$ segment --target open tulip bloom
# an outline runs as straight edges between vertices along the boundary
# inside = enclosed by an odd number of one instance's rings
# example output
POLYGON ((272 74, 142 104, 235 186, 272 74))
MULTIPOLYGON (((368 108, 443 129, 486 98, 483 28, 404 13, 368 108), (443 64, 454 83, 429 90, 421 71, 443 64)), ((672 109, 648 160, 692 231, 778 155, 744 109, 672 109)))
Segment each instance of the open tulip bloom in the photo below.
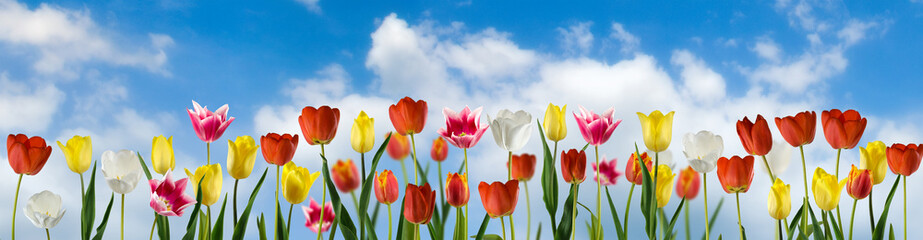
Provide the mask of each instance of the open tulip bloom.
POLYGON ((26 206, 23 210, 23 212, 26 216, 36 227, 45 229, 46 235, 50 240, 50 234, 49 229, 57 225, 65 213, 65 210, 62 206, 62 201, 61 196, 46 190, 35 194, 29 198, 26 206))
POLYGON ((173 180, 172 171, 167 171, 162 180, 154 179, 149 180, 149 183, 151 191, 150 198, 151 198, 150 205, 157 214, 164 216, 174 216, 181 217, 185 208, 196 203, 195 199, 185 193, 185 191, 188 181, 187 177, 177 180, 173 180))

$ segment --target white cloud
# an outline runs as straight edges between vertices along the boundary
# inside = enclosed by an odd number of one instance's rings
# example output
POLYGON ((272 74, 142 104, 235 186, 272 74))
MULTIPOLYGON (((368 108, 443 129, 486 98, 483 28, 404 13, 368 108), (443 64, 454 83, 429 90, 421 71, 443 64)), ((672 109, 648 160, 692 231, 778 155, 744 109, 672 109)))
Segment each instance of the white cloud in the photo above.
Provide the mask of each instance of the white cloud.
POLYGON ((610 38, 618 40, 622 44, 621 51, 624 53, 630 53, 635 51, 639 51, 640 43, 640 39, 635 36, 627 31, 625 29, 622 24, 617 22, 613 22, 611 28, 610 38))
POLYGON ((322 13, 322 9, 319 5, 319 0, 294 0, 301 4, 305 6, 308 10, 316 14, 320 14, 322 13))
POLYGON ((719 74, 708 67, 704 61, 696 57, 689 50, 674 50, 671 60, 671 63, 682 68, 681 75, 684 87, 683 92, 690 95, 697 100, 704 103, 711 103, 725 98, 726 87, 724 78, 719 74))
POLYGON ((0 117, 0 130, 5 131, 27 132, 42 131, 46 130, 55 118, 54 117, 63 102, 65 98, 65 93, 60 90, 52 83, 16 81, 9 79, 8 74, 4 72, 0 76, 0 117))
POLYGON ((842 40, 844 45, 849 46, 854 44, 866 38, 867 33, 870 29, 878 26, 879 24, 876 22, 866 22, 860 21, 853 19, 842 29, 838 31, 837 36, 842 40))
POLYGON ((581 55, 587 54, 592 47, 594 40, 594 36, 590 30, 593 24, 590 20, 586 22, 579 22, 565 28, 559 27, 555 30, 560 34, 562 47, 566 51, 570 54, 581 55))
POLYGON ((762 58, 773 62, 777 62, 780 60, 781 50, 777 44, 769 37, 760 37, 757 42, 751 49, 751 51, 756 52, 758 56, 762 58))
POLYGON ((497 78, 520 76, 535 64, 537 57, 533 51, 520 49, 517 45, 508 39, 508 33, 497 32, 495 29, 489 28, 479 33, 464 37, 460 44, 448 41, 441 42, 436 46, 435 54, 445 61, 447 66, 461 70, 466 76, 485 81, 490 81, 497 78))

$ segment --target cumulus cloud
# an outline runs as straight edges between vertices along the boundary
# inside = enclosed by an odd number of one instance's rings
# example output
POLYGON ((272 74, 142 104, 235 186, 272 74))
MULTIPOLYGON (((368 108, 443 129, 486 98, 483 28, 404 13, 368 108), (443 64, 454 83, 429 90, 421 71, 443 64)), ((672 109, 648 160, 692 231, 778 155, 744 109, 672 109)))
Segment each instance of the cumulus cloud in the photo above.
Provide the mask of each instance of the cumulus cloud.
POLYGON ((0 130, 5 131, 24 131, 28 132, 41 131, 45 131, 54 119, 54 117, 64 100, 66 95, 52 83, 17 81, 9 79, 8 74, 4 72, 0 76, 0 117, 0 130))
POLYGON ((723 99, 726 91, 725 82, 723 77, 708 67, 704 61, 695 57, 689 50, 675 50, 671 59, 671 63, 682 68, 680 73, 684 88, 684 93, 690 95, 697 100, 704 103, 711 103, 723 99))
POLYGON ((635 36, 626 30, 622 24, 617 22, 613 22, 611 26, 611 30, 610 37, 617 40, 621 43, 621 51, 624 53, 630 53, 639 50, 640 44, 640 39, 635 36))
POLYGON ((556 30, 560 35, 562 47, 568 54, 583 55, 587 54, 593 45, 594 36, 590 30, 593 24, 592 20, 585 22, 579 22, 565 28, 559 26, 556 30))

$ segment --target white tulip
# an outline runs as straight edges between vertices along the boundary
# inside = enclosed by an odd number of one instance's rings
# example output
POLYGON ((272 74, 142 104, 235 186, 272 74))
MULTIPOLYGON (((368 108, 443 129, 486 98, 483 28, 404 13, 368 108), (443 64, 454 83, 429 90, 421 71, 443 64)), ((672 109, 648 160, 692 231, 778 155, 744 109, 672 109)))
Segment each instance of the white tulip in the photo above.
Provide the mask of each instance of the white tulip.
POLYGON ((102 173, 111 189, 116 193, 121 194, 126 194, 132 191, 141 179, 142 169, 138 157, 134 151, 126 150, 121 150, 117 152, 107 151, 102 154, 102 173))
POLYGON ((23 212, 26 216, 36 227, 48 229, 56 226, 66 211, 62 207, 62 201, 60 196, 52 192, 46 190, 33 195, 29 198, 26 206, 23 212))
POLYGON ((664 165, 668 166, 671 170, 676 170, 676 163, 673 159, 673 153, 668 149, 658 153, 650 150, 646 150, 645 153, 649 156, 650 156, 652 161, 657 161, 660 165, 664 165))
POLYGON ((490 116, 488 114, 488 120, 490 123, 490 128, 497 145, 506 150, 512 152, 520 150, 528 141, 531 135, 532 124, 532 115, 522 110, 520 110, 514 113, 504 108, 503 110, 499 111, 496 118, 491 120, 490 116))
MULTIPOLYGON (((784 173, 787 169, 790 164, 794 148, 786 142, 782 141, 774 140, 772 149, 767 153, 766 157, 768 164, 769 164, 773 174, 777 177, 784 173)), ((755 156, 757 159, 757 163, 755 163, 763 172, 767 172, 766 169, 765 163, 762 163, 761 157, 755 156)))
POLYGON ((696 171, 702 173, 707 173, 713 171, 716 167, 717 160, 722 156, 724 146, 722 137, 711 132, 707 131, 701 131, 695 134, 688 133, 683 137, 684 153, 691 167, 696 171))

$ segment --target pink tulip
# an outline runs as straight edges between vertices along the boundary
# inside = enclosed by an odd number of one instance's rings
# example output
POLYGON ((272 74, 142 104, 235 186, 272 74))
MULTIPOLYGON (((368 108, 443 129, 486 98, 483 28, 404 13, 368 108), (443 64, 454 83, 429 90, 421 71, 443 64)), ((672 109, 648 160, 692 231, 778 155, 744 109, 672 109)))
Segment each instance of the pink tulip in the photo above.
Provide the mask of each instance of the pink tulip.
POLYGON ((591 165, 594 170, 594 172, 598 172, 598 174, 595 178, 599 183, 605 186, 611 185, 615 185, 617 183, 617 179, 622 175, 622 172, 618 171, 616 166, 618 160, 614 158, 608 161, 604 158, 600 162, 598 167, 595 163, 591 163, 591 165))
POLYGON ((333 210, 331 202, 327 202, 324 206, 324 211, 323 224, 319 223, 321 214, 321 208, 319 204, 312 197, 310 200, 310 207, 302 206, 302 209, 304 213, 306 218, 306 222, 305 226, 317 234, 319 231, 323 232, 327 231, 331 226, 335 218, 335 214, 333 210))
POLYGON ((610 108, 605 112, 601 116, 585 109, 584 107, 580 106, 580 115, 574 114, 575 119, 577 120, 578 126, 585 141, 594 146, 598 146, 608 141, 616 127, 620 124, 621 119, 614 119, 614 112, 613 108, 610 108))
POLYGON ((214 112, 208 110, 207 107, 201 107, 197 102, 193 100, 194 110, 187 109, 188 113, 197 136, 203 141, 210 143, 215 141, 220 138, 228 126, 234 121, 234 117, 227 118, 228 107, 227 103, 214 112))
POLYGON ((446 120, 446 128, 437 129, 438 134, 445 138, 448 142, 459 148, 467 149, 476 145, 486 131, 489 125, 482 125, 480 122, 480 118, 482 107, 479 107, 473 111, 472 111, 466 106, 462 111, 457 113, 448 108, 444 108, 443 112, 446 120))
POLYGON ((148 181, 151 188, 151 198, 150 205, 155 211, 157 213, 163 216, 182 216, 183 210, 187 207, 196 203, 195 199, 185 193, 188 178, 184 178, 174 181, 172 179, 172 171, 168 170, 162 180, 152 179, 148 181))

